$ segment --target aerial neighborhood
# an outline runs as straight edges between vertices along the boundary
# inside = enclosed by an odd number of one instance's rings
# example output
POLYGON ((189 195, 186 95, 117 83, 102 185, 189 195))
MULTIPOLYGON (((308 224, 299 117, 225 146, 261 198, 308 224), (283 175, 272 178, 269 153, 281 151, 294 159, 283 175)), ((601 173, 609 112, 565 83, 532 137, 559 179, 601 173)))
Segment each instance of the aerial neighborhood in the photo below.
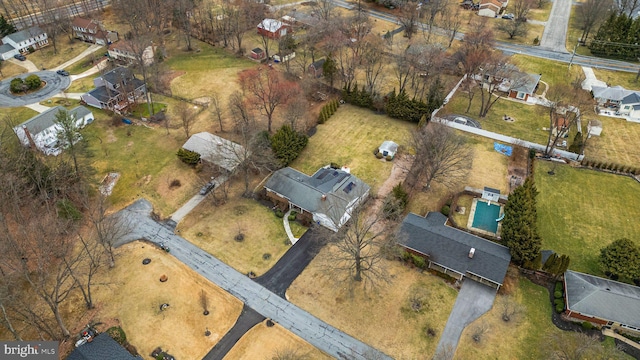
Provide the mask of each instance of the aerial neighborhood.
POLYGON ((140 0, 59 1, 55 2, 4 2, 0 8, 0 281, 0 349, 17 358, 27 353, 53 359, 88 360, 141 359, 311 360, 320 359, 640 359, 640 201, 640 49, 640 1, 604 0, 308 0, 154 1, 140 0))

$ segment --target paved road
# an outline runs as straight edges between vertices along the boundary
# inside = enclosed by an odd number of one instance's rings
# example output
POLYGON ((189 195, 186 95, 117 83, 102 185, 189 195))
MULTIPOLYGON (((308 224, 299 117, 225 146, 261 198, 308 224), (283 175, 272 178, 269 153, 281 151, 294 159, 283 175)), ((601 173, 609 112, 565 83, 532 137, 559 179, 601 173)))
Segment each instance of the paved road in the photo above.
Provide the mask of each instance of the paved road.
POLYGON ((551 11, 540 42, 540 47, 559 52, 567 52, 566 47, 567 30, 568 28, 572 2, 569 0, 554 0, 551 11))
POLYGON ((244 305, 243 309, 234 326, 222 337, 203 359, 204 360, 222 360, 246 332, 261 322, 266 318, 254 310, 245 305, 244 305))
POLYGON ((131 233, 116 245, 139 239, 146 239, 155 243, 163 242, 170 247, 170 253, 185 264, 210 281, 239 299, 245 304, 267 318, 271 319, 324 352, 339 359, 391 359, 390 357, 313 316, 307 312, 283 299, 267 289, 186 240, 174 234, 170 228, 156 222, 149 217, 153 207, 148 201, 141 199, 118 213, 125 218, 130 220, 134 226, 131 233))
POLYGON ((17 96, 10 93, 10 83, 13 78, 18 77, 24 78, 30 74, 21 74, 0 82, 0 107, 18 107, 39 102, 48 99, 65 90, 70 85, 70 81, 69 77, 61 76, 51 71, 40 71, 34 73, 47 83, 43 88, 33 93, 21 96, 17 96))
POLYGON ((443 332, 436 350, 436 355, 440 358, 452 358, 456 349, 463 329, 492 308, 496 295, 496 290, 490 287, 466 278, 463 282, 455 303, 443 332))

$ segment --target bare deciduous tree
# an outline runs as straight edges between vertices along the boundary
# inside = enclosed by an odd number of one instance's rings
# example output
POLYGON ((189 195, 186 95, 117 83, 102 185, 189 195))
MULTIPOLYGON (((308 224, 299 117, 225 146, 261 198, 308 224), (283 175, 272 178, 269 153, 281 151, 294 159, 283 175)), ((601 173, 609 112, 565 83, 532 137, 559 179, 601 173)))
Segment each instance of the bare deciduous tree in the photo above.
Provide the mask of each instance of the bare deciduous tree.
POLYGON ((550 335, 546 337, 546 354, 550 360, 571 360, 594 359, 606 359, 613 360, 625 358, 625 355, 616 349, 606 348, 602 345, 597 337, 588 335, 584 333, 568 332, 563 331, 558 334, 550 335))
POLYGON ((479 114, 481 118, 485 117, 494 104, 503 97, 505 93, 500 89, 507 84, 511 88, 517 88, 525 84, 529 79, 528 75, 521 72, 513 65, 508 63, 508 58, 498 53, 494 52, 480 65, 476 79, 479 83, 479 87, 481 98, 479 114))
POLYGON ((177 114, 181 122, 182 127, 185 133, 186 138, 190 138, 192 128, 195 123, 196 115, 192 105, 186 102, 181 102, 177 104, 176 109, 177 114))
POLYGON ((585 108, 589 103, 589 98, 579 91, 575 91, 573 87, 567 84, 560 84, 553 87, 548 91, 546 96, 550 103, 547 109, 549 118, 548 142, 545 148, 545 155, 552 155, 554 150, 560 141, 568 136, 570 129, 576 127, 581 118, 581 108, 585 108))
POLYGON ((220 127, 220 131, 224 133, 223 126, 223 112, 224 110, 221 101, 220 96, 218 92, 213 92, 211 96, 211 99, 212 111, 216 117, 218 121, 220 127))
POLYGON ((456 4, 452 5, 450 4, 441 14, 442 19, 441 20, 442 26, 449 34, 448 47, 450 48, 456 36, 459 32, 462 26, 463 22, 461 7, 456 4))
MULTIPOLYGON (((592 30, 603 20, 607 17, 612 6, 612 0, 587 0, 576 8, 576 18, 579 26, 582 31, 579 41, 582 43, 586 42, 592 30)), ((620 0, 625 2, 630 0, 620 0)), ((631 0, 634 1, 637 3, 637 0, 631 0)))
POLYGON ((489 325, 484 321, 481 322, 481 323, 474 326, 472 332, 472 338, 474 342, 479 343, 482 341, 482 338, 484 334, 488 332, 489 328, 489 325))

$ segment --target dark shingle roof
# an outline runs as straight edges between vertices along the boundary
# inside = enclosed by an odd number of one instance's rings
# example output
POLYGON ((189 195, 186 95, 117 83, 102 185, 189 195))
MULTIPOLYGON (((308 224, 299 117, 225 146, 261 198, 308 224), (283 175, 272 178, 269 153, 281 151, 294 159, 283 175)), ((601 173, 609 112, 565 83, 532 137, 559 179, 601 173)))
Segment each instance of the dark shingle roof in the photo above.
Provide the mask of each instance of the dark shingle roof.
MULTIPOLYGON (((21 124, 17 127, 21 127, 25 126, 31 134, 35 135, 48 128, 54 125, 56 116, 60 110, 67 110, 61 106, 57 106, 52 108, 51 108, 40 114, 35 116, 21 124)), ((75 108, 68 111, 70 114, 75 115, 75 118, 78 119, 85 116, 91 112, 90 110, 83 106, 79 106, 75 108)))
POLYGON ((117 67, 101 76, 102 78, 112 84, 118 84, 124 81, 126 83, 130 81, 134 78, 133 72, 130 69, 122 67, 117 67))
POLYGON ((12 45, 8 44, 2 44, 4 45, 0 45, 0 54, 2 54, 15 50, 15 49, 12 45))
POLYGON ((488 187, 484 187, 484 191, 487 192, 498 194, 500 194, 500 190, 498 189, 488 187))
POLYGON ((67 360, 124 360, 139 359, 132 355, 125 349, 107 334, 100 334, 95 337, 92 342, 89 342, 76 348, 67 358, 67 360))
POLYGON ((310 176, 288 167, 276 171, 265 184, 265 188, 284 196, 297 206, 310 212, 326 211, 330 209, 323 209, 322 195, 326 196, 326 205, 335 206, 338 214, 343 214, 351 201, 367 193, 370 187, 355 176, 343 171, 330 168, 321 168, 314 175, 310 176))
POLYGON ((116 97, 119 93, 118 91, 113 90, 109 90, 104 86, 100 86, 90 91, 89 94, 100 101, 106 103, 112 98, 116 97))
POLYGON ((403 221, 401 231, 404 235, 399 242, 405 247, 429 255, 429 260, 463 274, 470 272, 502 285, 511 258, 508 248, 457 229, 445 225, 446 217, 439 212, 429 212, 425 218, 412 213, 408 214, 403 221), (471 248, 476 248, 473 258, 468 257, 471 248))
POLYGON ((311 64, 315 69, 322 69, 324 62, 325 64, 326 59, 324 58, 323 58, 316 61, 311 64))
POLYGON ((20 43, 21 42, 40 35, 44 33, 44 31, 38 27, 36 26, 37 27, 33 27, 19 31, 15 33, 7 35, 6 37, 10 39, 16 43, 20 43))
POLYGON ((565 277, 567 304, 568 309, 578 312, 582 314, 620 323, 638 328, 640 328, 640 287, 630 285, 594 276, 568 270, 563 277, 565 277))
POLYGON ((527 94, 533 94, 541 78, 541 74, 526 74, 525 77, 524 82, 515 88, 511 89, 518 92, 523 92, 527 94))
POLYGON ((626 104, 636 104, 640 103, 640 93, 636 92, 633 92, 629 94, 622 99, 621 104, 625 105, 626 104))

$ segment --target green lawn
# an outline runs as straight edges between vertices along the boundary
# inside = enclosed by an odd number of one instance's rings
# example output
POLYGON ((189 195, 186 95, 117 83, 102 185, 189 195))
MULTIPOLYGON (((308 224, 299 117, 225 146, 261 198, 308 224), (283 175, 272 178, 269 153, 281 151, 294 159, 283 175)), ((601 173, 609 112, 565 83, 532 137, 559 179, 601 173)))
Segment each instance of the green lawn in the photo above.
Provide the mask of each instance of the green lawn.
MULTIPOLYGON (((148 112, 149 107, 148 107, 147 103, 141 103, 136 105, 132 112, 132 116, 138 118, 144 117, 147 118, 149 117, 149 110, 148 112)), ((167 109, 167 104, 156 102, 154 100, 153 105, 153 113, 156 114, 161 111, 163 111, 167 109)))
POLYGON ((552 86, 556 84, 567 84, 567 82, 572 80, 582 73, 580 66, 573 66, 569 72, 568 68, 568 64, 558 62, 524 55, 517 54, 512 56, 511 57, 511 62, 527 73, 542 74, 541 80, 552 86))
POLYGON ((597 119, 603 123, 603 130, 601 136, 592 136, 587 142, 587 146, 585 149, 585 156, 589 159, 599 161, 609 162, 636 167, 640 162, 640 148, 634 145, 636 140, 640 137, 640 124, 627 121, 623 119, 600 116, 597 119))
POLYGON ((379 160, 373 155, 373 151, 385 140, 392 140, 401 145, 407 146, 411 131, 415 128, 415 124, 392 119, 385 115, 378 114, 370 110, 348 105, 342 105, 338 110, 326 123, 317 126, 317 133, 309 139, 309 143, 300 155, 290 166, 307 174, 311 175, 321 167, 333 163, 343 166, 348 166, 353 174, 357 176, 372 187, 375 194, 377 187, 388 178, 393 164, 384 160, 379 160))
POLYGON ((46 106, 50 107, 54 107, 60 105, 68 109, 72 109, 80 104, 80 100, 74 99, 70 99, 55 97, 57 98, 51 98, 45 101, 40 102, 40 104, 46 106))
POLYGON ((106 51, 106 47, 102 49, 97 51, 85 57, 79 61, 65 68, 71 75, 80 74, 85 71, 88 70, 96 64, 97 60, 101 60, 105 56, 103 55, 106 51))
POLYGON ((213 47, 207 44, 195 40, 193 45, 201 50, 192 52, 178 51, 169 58, 166 63, 169 68, 182 74, 171 82, 171 88, 174 95, 190 99, 208 96, 215 90, 224 95, 223 98, 234 90, 238 88, 235 82, 238 72, 256 64, 249 60, 232 56, 225 49, 213 47))
POLYGON ((93 89, 94 85, 93 81, 95 77, 99 76, 99 73, 91 76, 86 77, 73 81, 70 86, 64 91, 74 93, 85 93, 93 89))
POLYGON ((540 8, 535 8, 531 9, 527 15, 527 19, 531 20, 544 21, 548 21, 548 20, 552 6, 552 2, 547 2, 540 8))
POLYGON ((631 89, 633 90, 640 89, 640 81, 636 81, 636 74, 634 73, 613 71, 597 69, 593 69, 595 76, 600 80, 604 81, 611 86, 615 86, 619 85, 627 89, 631 89))
POLYGON ((551 249, 559 253, 569 255, 571 259, 570 269, 597 275, 603 275, 597 263, 600 249, 617 239, 626 237, 639 242, 640 224, 637 220, 640 216, 640 209, 637 205, 640 201, 640 184, 627 177, 558 165, 553 176, 546 174, 554 164, 538 161, 536 165, 535 178, 539 194, 537 198, 538 204, 538 224, 543 249, 551 249))
POLYGON ((0 118, 2 122, 8 121, 14 126, 23 122, 33 117, 39 113, 27 107, 20 107, 18 108, 0 108, 0 118))
POLYGON ((521 139, 541 144, 545 144, 548 139, 548 132, 541 129, 549 126, 547 108, 535 105, 529 105, 518 102, 511 101, 504 98, 497 101, 490 110, 485 118, 479 118, 478 116, 480 105, 480 93, 475 94, 469 113, 465 113, 468 101, 466 92, 458 91, 454 97, 449 101, 440 113, 441 115, 450 114, 460 114, 469 116, 480 121, 482 128, 486 130, 521 139), (505 114, 515 119, 515 122, 507 122, 502 119, 505 114))

